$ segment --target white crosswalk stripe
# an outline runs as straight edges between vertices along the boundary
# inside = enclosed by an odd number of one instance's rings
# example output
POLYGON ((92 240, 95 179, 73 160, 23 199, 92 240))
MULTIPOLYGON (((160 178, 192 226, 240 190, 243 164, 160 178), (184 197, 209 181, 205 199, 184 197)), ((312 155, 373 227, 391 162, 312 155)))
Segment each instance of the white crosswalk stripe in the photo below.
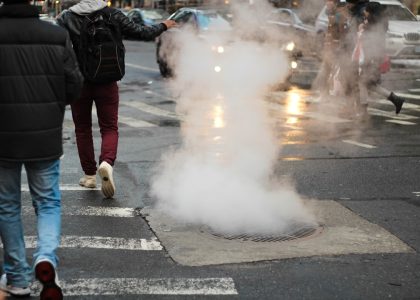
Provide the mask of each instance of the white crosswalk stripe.
POLYGON ((127 106, 137 109, 156 116, 163 117, 178 119, 183 119, 183 116, 181 116, 173 112, 165 110, 159 108, 145 103, 140 101, 132 101, 128 102, 124 102, 124 105, 127 106))
MULTIPOLYGON (((80 191, 97 190, 101 190, 101 186, 99 185, 95 188, 86 188, 81 186, 77 184, 60 184, 60 190, 63 191, 80 191)), ((29 186, 26 184, 22 184, 21 187, 21 191, 24 192, 29 192, 29 186)))
MULTIPOLYGON (((156 238, 150 239, 118 238, 112 237, 86 236, 81 236, 63 235, 61 237, 60 248, 73 248, 78 249, 82 248, 101 249, 127 250, 148 251, 160 251, 163 249, 159 241, 156 238)), ((25 245, 27 249, 32 249, 36 248, 37 242, 37 236, 25 236, 25 245)), ((1 247, 3 246, 0 242, 1 247)))
MULTIPOLYGON (((123 295, 174 295, 187 296, 234 295, 238 295, 233 278, 225 278, 87 278, 63 281, 59 281, 65 296, 107 296, 118 295, 118 297, 123 297, 123 295)), ((37 296, 40 291, 40 286, 35 283, 30 287, 37 296)))
MULTIPOLYGON (((133 208, 119 207, 104 207, 82 206, 84 207, 76 206, 70 206, 62 205, 62 215, 69 216, 90 216, 107 217, 126 218, 130 218, 138 216, 137 210, 133 208)), ((30 215, 34 214, 32 206, 22 206, 22 211, 23 215, 30 215)))
MULTIPOLYGON (((118 116, 118 122, 129 126, 135 128, 140 128, 157 127, 157 125, 151 123, 146 121, 140 120, 130 117, 124 116, 120 114, 118 116)), ((92 113, 93 115, 97 117, 97 112, 95 108, 93 106, 92 113)))

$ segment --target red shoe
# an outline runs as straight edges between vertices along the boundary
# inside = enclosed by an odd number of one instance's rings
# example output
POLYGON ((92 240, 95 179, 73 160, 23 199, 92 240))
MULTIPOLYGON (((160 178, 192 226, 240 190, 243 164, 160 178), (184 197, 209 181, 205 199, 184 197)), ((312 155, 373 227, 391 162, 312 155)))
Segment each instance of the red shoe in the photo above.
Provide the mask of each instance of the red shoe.
POLYGON ((48 260, 41 260, 35 264, 35 273, 36 279, 40 281, 42 285, 42 290, 40 294, 40 300, 63 300, 63 295, 62 290, 58 283, 57 275, 54 267, 52 263, 48 260))

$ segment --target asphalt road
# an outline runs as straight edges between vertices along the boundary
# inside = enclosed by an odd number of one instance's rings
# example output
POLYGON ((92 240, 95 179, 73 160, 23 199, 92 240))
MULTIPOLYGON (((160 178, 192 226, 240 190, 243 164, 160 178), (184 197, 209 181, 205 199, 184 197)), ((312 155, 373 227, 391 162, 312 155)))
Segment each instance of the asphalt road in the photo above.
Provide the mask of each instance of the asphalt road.
MULTIPOLYGON (((161 241, 141 209, 153 205, 155 200, 149 194, 149 183, 154 169, 167 149, 180 146, 180 118, 175 115, 175 101, 168 88, 168 82, 160 77, 155 60, 153 43, 127 42, 126 76, 120 84, 121 99, 120 112, 120 139, 118 161, 115 166, 116 195, 114 200, 104 200, 99 190, 83 190, 76 185, 82 173, 79 165, 70 111, 66 113, 64 139, 65 155, 62 160, 63 243, 59 252, 60 262, 59 273, 67 299, 293 299, 420 299, 420 148, 420 98, 413 89, 420 88, 420 72, 412 69, 394 70, 384 78, 385 85, 403 94, 411 94, 412 98, 399 115, 394 114, 392 105, 374 96, 369 103, 369 116, 364 119, 352 118, 339 103, 321 103, 316 101, 317 94, 307 90, 279 91, 271 93, 266 100, 276 121, 278 140, 282 146, 275 164, 275 175, 279 178, 288 178, 302 197, 319 201, 334 200, 360 217, 384 229, 407 245, 413 251, 401 253, 377 253, 329 255, 318 255, 306 257, 199 266, 180 264, 171 254, 171 246, 161 241), (299 99, 298 114, 285 114, 293 103, 289 99, 299 99)), ((35 236, 35 218, 30 209, 30 196, 23 186, 25 231, 29 238, 35 236)), ((95 146, 99 150, 99 133, 96 129, 95 146)), ((28 259, 33 250, 28 242, 28 259)), ((207 254, 196 252, 198 256, 207 254)))

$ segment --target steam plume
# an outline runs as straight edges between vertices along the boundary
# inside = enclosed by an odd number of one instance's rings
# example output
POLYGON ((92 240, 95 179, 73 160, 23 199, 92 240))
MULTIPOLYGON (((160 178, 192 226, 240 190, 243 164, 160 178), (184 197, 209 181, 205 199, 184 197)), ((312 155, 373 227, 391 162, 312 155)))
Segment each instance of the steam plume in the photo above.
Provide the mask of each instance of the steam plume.
MULTIPOLYGON (((209 35, 205 38, 199 38, 189 31, 178 35, 176 44, 182 46, 172 58, 171 64, 175 66, 176 72, 171 84, 174 94, 178 96, 177 110, 186 116, 181 128, 183 140, 182 146, 166 154, 157 169, 157 173, 153 180, 151 192, 157 199, 158 208, 185 222, 208 225, 214 230, 226 233, 276 233, 281 232, 294 222, 313 223, 314 219, 304 206, 301 200, 292 187, 276 182, 272 171, 279 149, 264 106, 264 95, 270 86, 282 81, 287 75, 287 60, 277 45, 268 43, 259 43, 239 38, 236 29, 221 35, 209 35)), ((249 18, 252 14, 244 8, 236 7, 235 19, 243 15, 249 18)), ((248 27, 248 23, 236 19, 236 25, 248 27)), ((239 28, 241 32, 245 32, 245 28, 239 28)))

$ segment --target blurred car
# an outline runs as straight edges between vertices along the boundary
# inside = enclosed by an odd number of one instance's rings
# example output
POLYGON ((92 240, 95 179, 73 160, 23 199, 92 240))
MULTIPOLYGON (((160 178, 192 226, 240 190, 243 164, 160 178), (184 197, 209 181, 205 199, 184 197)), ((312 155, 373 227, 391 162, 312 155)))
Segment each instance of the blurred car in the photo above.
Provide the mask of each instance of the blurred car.
MULTIPOLYGON (((412 59, 420 59, 420 23, 414 14, 402 3, 396 0, 374 0, 385 7, 385 13, 389 20, 389 27, 386 42, 386 49, 388 54, 391 58, 412 59)), ((316 30, 319 35, 323 35, 326 31, 328 26, 328 20, 326 12, 326 7, 324 7, 317 18, 316 25, 316 30)))
POLYGON ((169 17, 168 13, 162 9, 145 9, 133 8, 135 9, 131 9, 127 14, 127 17, 132 21, 137 24, 144 25, 148 26, 153 25, 160 23, 165 20, 169 17))
POLYGON ((156 57, 160 72, 163 77, 169 77, 173 75, 174 67, 170 65, 168 58, 165 52, 165 49, 171 49, 175 51, 177 48, 175 44, 176 37, 182 30, 187 29, 191 30, 201 38, 205 40, 207 32, 215 33, 221 37, 227 32, 230 32, 232 28, 230 24, 217 10, 208 8, 191 8, 185 7, 178 10, 168 18, 174 20, 179 26, 171 29, 163 33, 157 40, 156 57))
POLYGON ((315 31, 315 27, 311 25, 305 23, 300 19, 298 15, 294 10, 286 8, 279 8, 274 10, 267 16, 267 20, 268 24, 275 26, 281 30, 286 34, 299 39, 307 45, 308 37, 311 41, 314 37, 315 31))

